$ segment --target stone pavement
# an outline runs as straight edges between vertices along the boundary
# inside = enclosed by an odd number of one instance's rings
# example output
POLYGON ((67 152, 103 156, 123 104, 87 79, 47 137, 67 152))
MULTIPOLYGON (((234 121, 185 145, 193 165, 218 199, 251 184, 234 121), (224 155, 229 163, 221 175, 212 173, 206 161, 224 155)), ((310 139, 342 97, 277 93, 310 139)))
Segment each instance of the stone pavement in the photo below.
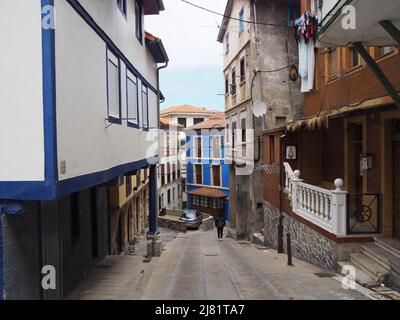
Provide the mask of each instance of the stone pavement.
MULTIPOLYGON (((326 274, 318 268, 307 263, 293 259, 294 267, 286 266, 287 259, 285 255, 278 255, 275 251, 253 245, 246 242, 237 242, 231 239, 225 239, 221 242, 217 241, 216 232, 212 231, 208 232, 197 231, 184 234, 169 234, 169 238, 172 242, 167 243, 166 249, 160 258, 153 258, 150 263, 144 263, 142 255, 109 257, 67 298, 72 299, 98 299, 102 300, 115 299, 198 300, 235 300, 242 299, 275 300, 305 299, 316 300, 362 300, 369 298, 360 291, 343 289, 340 282, 330 274, 326 274)), ((369 291, 363 288, 365 294, 369 291)))

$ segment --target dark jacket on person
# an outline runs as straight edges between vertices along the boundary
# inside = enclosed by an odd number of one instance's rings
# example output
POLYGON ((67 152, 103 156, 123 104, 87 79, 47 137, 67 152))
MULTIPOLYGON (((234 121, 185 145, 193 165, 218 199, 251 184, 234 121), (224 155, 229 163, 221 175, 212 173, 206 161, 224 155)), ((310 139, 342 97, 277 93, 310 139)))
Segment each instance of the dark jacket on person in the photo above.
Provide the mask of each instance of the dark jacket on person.
POLYGON ((222 218, 218 218, 215 220, 215 224, 216 228, 221 228, 225 227, 226 223, 225 219, 222 218))

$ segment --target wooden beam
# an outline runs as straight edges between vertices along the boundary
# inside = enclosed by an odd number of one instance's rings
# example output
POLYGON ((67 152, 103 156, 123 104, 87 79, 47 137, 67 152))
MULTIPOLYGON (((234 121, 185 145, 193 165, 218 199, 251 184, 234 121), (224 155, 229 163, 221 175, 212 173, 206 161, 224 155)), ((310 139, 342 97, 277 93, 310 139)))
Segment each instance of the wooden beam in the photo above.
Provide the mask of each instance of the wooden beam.
POLYGON ((381 83, 392 98, 394 102, 400 110, 400 97, 397 91, 393 85, 383 72, 381 69, 361 42, 352 43, 372 71, 376 76, 381 83))
POLYGON ((391 21, 387 20, 383 21, 381 21, 380 24, 398 44, 400 47, 400 31, 391 21))

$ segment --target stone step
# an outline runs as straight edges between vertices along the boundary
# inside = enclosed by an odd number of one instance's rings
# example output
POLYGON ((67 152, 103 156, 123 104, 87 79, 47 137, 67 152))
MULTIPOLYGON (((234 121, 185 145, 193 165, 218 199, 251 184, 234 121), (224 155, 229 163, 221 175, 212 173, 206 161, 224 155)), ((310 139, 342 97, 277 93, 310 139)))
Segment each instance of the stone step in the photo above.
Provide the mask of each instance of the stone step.
POLYGON ((254 233, 253 236, 253 240, 252 242, 257 245, 263 246, 265 245, 264 240, 264 236, 260 233, 254 233))
POLYGON ((355 279, 351 279, 354 280, 361 285, 365 287, 372 287, 379 286, 381 282, 375 277, 373 277, 368 274, 367 274, 358 268, 353 264, 349 261, 339 261, 338 264, 340 271, 340 273, 344 276, 352 276, 352 274, 349 269, 349 267, 355 268, 354 269, 355 275, 355 279))
POLYGON ((375 241, 376 244, 384 250, 396 257, 398 259, 400 259, 400 242, 398 241, 387 239, 382 239, 376 238, 375 241))
POLYGON ((391 267, 392 261, 396 259, 397 258, 379 246, 373 243, 368 243, 370 244, 363 245, 361 248, 361 252, 373 260, 382 267, 386 269, 387 271, 391 271, 391 267))
POLYGON ((362 253, 351 253, 350 256, 350 261, 358 268, 372 277, 378 278, 380 282, 383 282, 390 273, 391 272, 382 267, 373 260, 364 254, 362 253))

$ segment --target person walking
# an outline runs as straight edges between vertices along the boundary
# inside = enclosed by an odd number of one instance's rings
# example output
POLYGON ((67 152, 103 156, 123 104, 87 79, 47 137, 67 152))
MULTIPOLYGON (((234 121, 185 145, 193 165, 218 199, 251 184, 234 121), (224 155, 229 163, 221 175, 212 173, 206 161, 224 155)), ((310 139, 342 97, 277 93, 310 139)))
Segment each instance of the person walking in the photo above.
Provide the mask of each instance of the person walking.
POLYGON ((218 240, 221 241, 223 240, 223 231, 226 224, 224 217, 220 216, 218 216, 215 220, 215 225, 217 229, 218 236, 218 240))

